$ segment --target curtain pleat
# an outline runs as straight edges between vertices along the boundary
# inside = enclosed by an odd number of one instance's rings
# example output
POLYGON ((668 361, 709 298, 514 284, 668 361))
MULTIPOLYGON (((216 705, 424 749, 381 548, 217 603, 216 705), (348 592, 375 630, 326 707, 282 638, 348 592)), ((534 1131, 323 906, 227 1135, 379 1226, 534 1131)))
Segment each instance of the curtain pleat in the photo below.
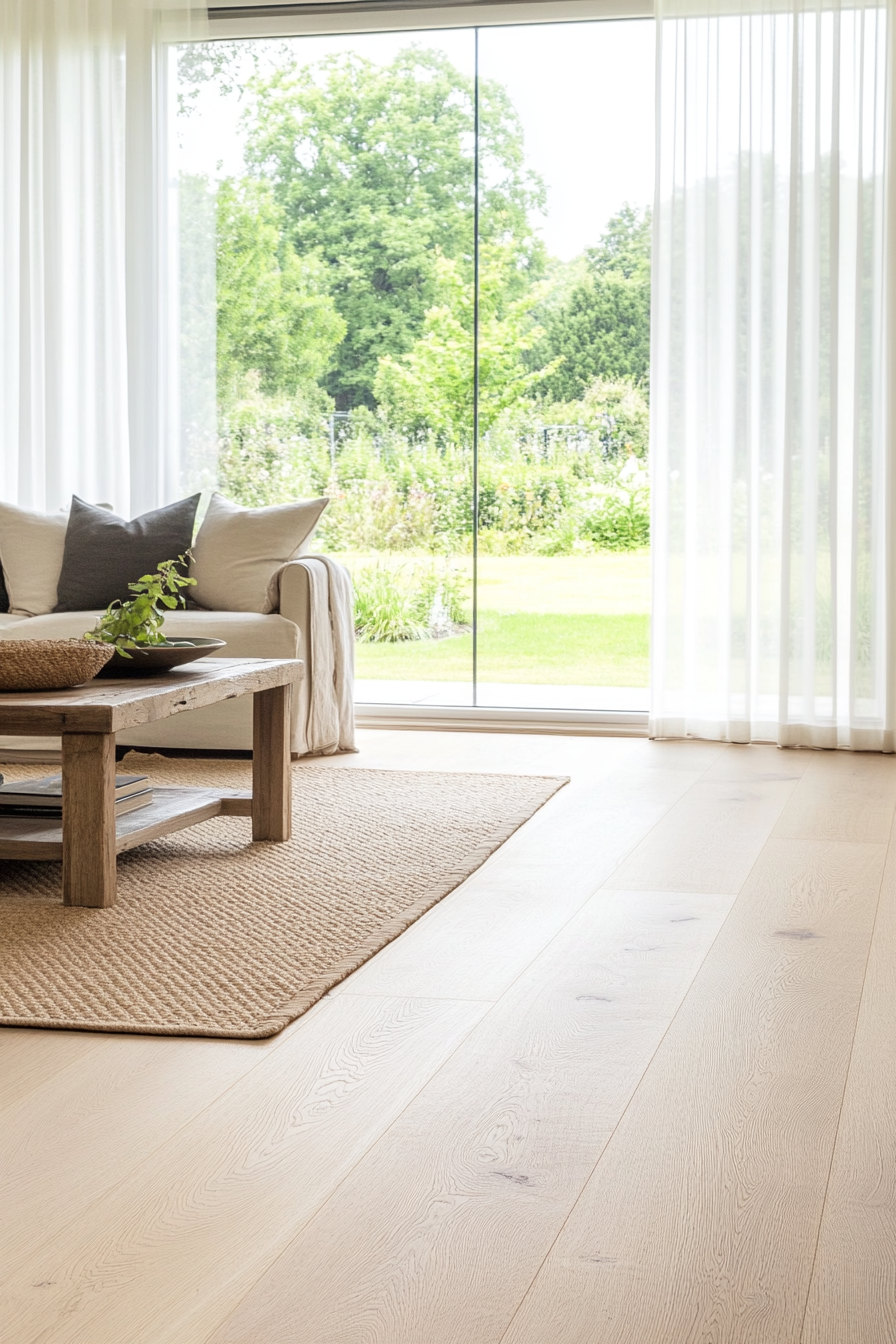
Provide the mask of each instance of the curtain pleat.
POLYGON ((658 160, 654 254, 652 406, 654 604, 651 735, 889 751, 894 750, 894 436, 892 419, 893 217, 892 4, 784 3, 760 0, 735 5, 661 0, 658 15, 658 160))
POLYGON ((186 0, 175 11, 167 0, 3 0, 0 4, 0 373, 0 498, 48 511, 66 505, 72 493, 111 503, 123 513, 154 507, 172 497, 179 486, 177 451, 172 445, 172 391, 160 352, 167 349, 170 333, 169 279, 162 247, 160 176, 164 172, 166 39, 199 31, 205 9, 186 0))

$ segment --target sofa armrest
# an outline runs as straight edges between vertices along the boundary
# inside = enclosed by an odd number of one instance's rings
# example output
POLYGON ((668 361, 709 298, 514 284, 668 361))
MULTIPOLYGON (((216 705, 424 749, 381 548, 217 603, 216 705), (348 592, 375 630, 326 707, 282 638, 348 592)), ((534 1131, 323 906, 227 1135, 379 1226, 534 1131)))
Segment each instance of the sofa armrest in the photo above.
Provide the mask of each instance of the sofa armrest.
POLYGON ((307 635, 310 612, 310 588, 307 570, 300 562, 292 561, 285 564, 279 572, 279 614, 297 625, 301 633, 300 645, 303 651, 299 656, 304 656, 307 645, 307 635))
MULTIPOLYGON (((310 614, 310 589, 308 572, 300 560, 292 560, 284 564, 278 572, 277 579, 279 586, 279 614, 297 625, 305 638, 310 614)), ((349 572, 346 567, 328 557, 329 563, 350 578, 349 572)))
MULTIPOLYGON (((286 563, 278 572, 277 581, 279 588, 279 616, 295 624, 299 631, 299 656, 305 663, 305 676, 299 688, 299 722, 297 726, 298 746, 293 748, 302 754, 309 750, 305 736, 310 706, 310 690, 315 674, 309 631, 311 622, 311 584, 308 570, 300 559, 286 563)), ((342 572, 350 583, 350 577, 346 568, 328 559, 329 563, 342 572)), ((311 560, 316 557, 303 557, 311 560)))

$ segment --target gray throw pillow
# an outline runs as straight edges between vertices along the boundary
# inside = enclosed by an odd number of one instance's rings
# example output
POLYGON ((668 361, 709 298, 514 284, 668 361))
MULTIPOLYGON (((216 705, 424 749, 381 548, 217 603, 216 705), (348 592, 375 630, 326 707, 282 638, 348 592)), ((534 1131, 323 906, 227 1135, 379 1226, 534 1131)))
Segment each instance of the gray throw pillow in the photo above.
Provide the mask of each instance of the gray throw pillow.
POLYGON ((105 510, 73 496, 65 540, 62 568, 58 583, 56 612, 80 611, 106 607, 114 600, 126 601, 134 596, 127 585, 156 570, 161 562, 176 558, 190 547, 200 494, 143 515, 129 522, 105 510))

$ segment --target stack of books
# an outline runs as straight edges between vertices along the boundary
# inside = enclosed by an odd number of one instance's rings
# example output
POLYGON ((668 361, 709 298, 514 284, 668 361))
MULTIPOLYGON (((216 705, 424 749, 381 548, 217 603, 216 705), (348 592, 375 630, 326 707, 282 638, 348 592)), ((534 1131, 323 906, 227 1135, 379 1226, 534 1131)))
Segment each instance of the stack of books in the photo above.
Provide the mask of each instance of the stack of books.
MULTIPOLYGON (((60 773, 42 779, 4 783, 0 774, 0 816, 41 817, 62 817, 62 777, 60 773)), ((147 806, 153 801, 153 792, 146 775, 119 775, 115 781, 115 813, 119 815, 147 806)))

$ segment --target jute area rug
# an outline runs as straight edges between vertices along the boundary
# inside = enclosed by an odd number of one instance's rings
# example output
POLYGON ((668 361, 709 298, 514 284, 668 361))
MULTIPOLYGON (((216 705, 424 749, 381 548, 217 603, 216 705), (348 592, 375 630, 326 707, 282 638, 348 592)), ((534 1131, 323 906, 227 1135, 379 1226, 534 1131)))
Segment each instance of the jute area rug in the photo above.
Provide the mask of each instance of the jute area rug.
MULTIPOLYGON (((336 768, 306 764, 294 767, 293 840, 251 844, 248 818, 217 818, 119 856, 119 899, 112 910, 67 909, 61 905, 59 863, 0 862, 0 1025, 257 1039, 275 1034, 399 934, 473 872, 566 782, 559 778, 336 768)), ((147 753, 131 753, 119 769, 146 772, 153 783, 250 788, 249 764, 214 760, 174 760, 147 753)), ((15 777, 46 774, 45 767, 20 767, 15 777)))

